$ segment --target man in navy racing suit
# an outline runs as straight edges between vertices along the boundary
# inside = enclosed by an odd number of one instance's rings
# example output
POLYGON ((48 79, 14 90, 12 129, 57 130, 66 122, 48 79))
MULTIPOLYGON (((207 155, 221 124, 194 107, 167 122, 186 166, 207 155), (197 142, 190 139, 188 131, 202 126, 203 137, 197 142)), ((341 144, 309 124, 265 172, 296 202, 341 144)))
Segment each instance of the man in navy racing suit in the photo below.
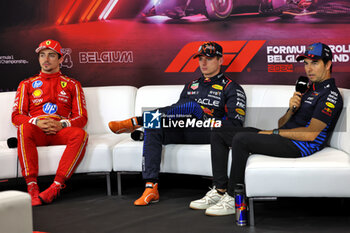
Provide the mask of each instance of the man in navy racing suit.
MULTIPOLYGON (((158 109, 152 112, 154 117, 160 117, 161 128, 153 129, 145 127, 143 153, 142 175, 146 183, 146 188, 142 196, 133 203, 136 205, 147 205, 151 202, 156 202, 159 200, 158 185, 158 177, 160 169, 162 145, 171 144, 209 144, 212 128, 227 125, 234 127, 238 127, 242 126, 245 118, 246 98, 243 88, 220 72, 223 61, 222 52, 222 47, 218 44, 214 42, 205 42, 193 58, 199 58, 199 65, 203 76, 187 84, 186 84, 181 94, 178 102, 170 106, 158 109), (173 122, 178 123, 178 127, 169 127, 173 122), (183 122, 182 126, 179 122, 183 122)), ((115 133, 119 133, 132 132, 141 126, 145 119, 145 112, 142 117, 135 117, 122 121, 111 121, 109 124, 110 129, 115 133)))
POLYGON ((295 158, 309 156, 325 147, 340 115, 343 105, 342 97, 335 83, 335 79, 331 78, 332 62, 332 54, 331 50, 327 45, 320 43, 316 43, 309 46, 304 54, 297 57, 298 61, 303 60, 305 71, 312 84, 304 94, 296 91, 290 99, 289 104, 289 108, 285 114, 278 120, 278 128, 273 130, 262 130, 250 127, 244 128, 236 128, 232 130, 222 130, 214 131, 211 136, 211 151, 213 175, 213 183, 214 187, 201 199, 190 202, 190 208, 195 209, 205 209, 205 215, 218 216, 227 215, 235 213, 235 201, 234 196, 236 191, 244 191, 244 181, 246 164, 250 154, 261 154, 278 157, 295 158), (231 176, 227 177, 227 168, 229 147, 232 147, 232 159, 230 175, 231 176))

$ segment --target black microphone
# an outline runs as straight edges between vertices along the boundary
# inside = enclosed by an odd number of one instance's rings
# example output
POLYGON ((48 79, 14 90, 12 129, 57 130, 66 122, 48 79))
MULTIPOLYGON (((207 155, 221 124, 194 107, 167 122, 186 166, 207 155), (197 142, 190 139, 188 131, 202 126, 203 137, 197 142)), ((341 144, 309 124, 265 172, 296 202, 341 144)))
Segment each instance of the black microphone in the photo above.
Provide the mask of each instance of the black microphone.
MULTIPOLYGON (((299 92, 303 94, 304 93, 308 90, 309 86, 309 81, 308 77, 302 76, 300 76, 296 82, 296 88, 295 86, 296 92, 299 92)), ((296 108, 296 106, 293 106, 293 112, 295 112, 296 108)))
POLYGON ((144 139, 144 132, 139 130, 135 130, 135 131, 131 133, 131 138, 135 141, 143 141, 144 139))
POLYGON ((7 139, 7 144, 9 148, 17 148, 18 141, 16 137, 12 137, 7 139))
POLYGON ((309 81, 308 77, 302 76, 300 76, 297 81, 296 84, 296 91, 302 93, 302 94, 306 92, 308 90, 309 86, 309 81))

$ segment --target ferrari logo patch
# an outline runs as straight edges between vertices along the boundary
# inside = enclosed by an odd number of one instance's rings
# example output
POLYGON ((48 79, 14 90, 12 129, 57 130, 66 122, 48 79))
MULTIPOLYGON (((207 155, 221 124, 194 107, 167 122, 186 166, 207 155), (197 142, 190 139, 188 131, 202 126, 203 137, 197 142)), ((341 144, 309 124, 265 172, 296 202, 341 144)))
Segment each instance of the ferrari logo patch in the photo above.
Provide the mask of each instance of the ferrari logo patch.
POLYGON ((67 86, 67 82, 63 81, 61 81, 61 87, 64 88, 67 86))

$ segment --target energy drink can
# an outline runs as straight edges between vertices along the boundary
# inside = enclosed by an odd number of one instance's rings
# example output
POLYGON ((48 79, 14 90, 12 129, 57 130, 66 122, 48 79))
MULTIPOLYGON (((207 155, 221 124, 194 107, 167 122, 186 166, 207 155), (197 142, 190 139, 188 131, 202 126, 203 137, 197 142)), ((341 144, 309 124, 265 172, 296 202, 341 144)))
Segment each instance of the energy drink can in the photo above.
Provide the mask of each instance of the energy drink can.
POLYGON ((245 196, 243 191, 241 192, 236 193, 235 198, 235 207, 236 225, 241 226, 246 226, 247 224, 247 206, 245 196))

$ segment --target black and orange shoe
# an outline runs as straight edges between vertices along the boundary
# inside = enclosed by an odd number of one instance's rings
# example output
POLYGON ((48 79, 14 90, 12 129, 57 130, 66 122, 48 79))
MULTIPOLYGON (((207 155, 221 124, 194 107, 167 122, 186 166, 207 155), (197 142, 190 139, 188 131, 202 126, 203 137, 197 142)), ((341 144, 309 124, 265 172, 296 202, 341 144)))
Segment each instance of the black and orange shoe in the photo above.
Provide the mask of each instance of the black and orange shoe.
POLYGON ((31 198, 32 207, 33 206, 38 206, 42 204, 41 200, 39 198, 39 188, 36 182, 30 182, 27 186, 28 193, 30 194, 31 198))
POLYGON ((144 206, 149 204, 150 203, 155 203, 159 201, 158 183, 147 182, 146 184, 146 188, 144 192, 141 197, 134 202, 134 205, 139 206, 144 206))
POLYGON ((39 199, 40 197, 41 201, 47 204, 50 203, 60 195, 60 193, 61 189, 65 188, 65 185, 57 184, 54 182, 51 186, 44 191, 39 194, 39 199))
POLYGON ((130 133, 141 127, 141 125, 139 125, 136 117, 134 117, 121 121, 110 121, 109 123, 109 127, 112 132, 116 134, 126 133, 130 133))

